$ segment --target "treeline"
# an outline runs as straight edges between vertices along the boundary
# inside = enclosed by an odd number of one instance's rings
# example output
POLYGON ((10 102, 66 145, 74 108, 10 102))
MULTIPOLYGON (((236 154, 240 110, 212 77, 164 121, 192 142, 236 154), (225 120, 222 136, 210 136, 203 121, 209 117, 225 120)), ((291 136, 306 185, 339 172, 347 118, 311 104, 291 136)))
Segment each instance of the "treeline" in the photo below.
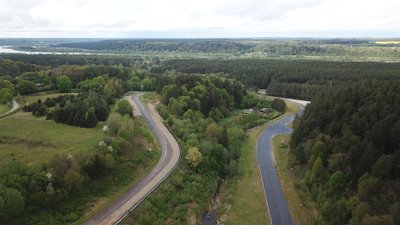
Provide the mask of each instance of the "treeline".
POLYGON ((23 109, 26 112, 32 112, 32 115, 37 116, 46 116, 46 119, 54 119, 55 122, 76 126, 87 127, 95 127, 99 121, 105 121, 108 117, 109 112, 107 103, 104 97, 98 93, 92 92, 88 94, 70 95, 62 95, 52 98, 47 98, 43 103, 40 99, 36 102, 24 106, 23 109))
POLYGON ((163 73, 167 70, 174 70, 185 73, 195 73, 202 74, 215 73, 234 78, 244 83, 249 86, 262 89, 266 89, 269 94, 273 95, 306 99, 311 99, 318 92, 326 86, 339 84, 344 82, 348 82, 360 80, 394 80, 400 78, 400 63, 353 62, 342 62, 307 60, 289 60, 257 59, 243 59, 221 60, 216 59, 212 60, 206 59, 176 59, 174 60, 168 60, 162 63, 162 66, 152 68, 153 73, 163 73))
POLYGON ((255 55, 267 55, 271 56, 292 55, 325 56, 340 56, 347 57, 351 56, 360 57, 399 57, 400 53, 397 48, 392 48, 376 46, 369 40, 342 39, 310 40, 288 40, 244 39, 122 39, 118 40, 107 40, 88 42, 63 43, 55 46, 59 47, 100 51, 134 52, 149 53, 162 53, 166 52, 183 53, 229 54, 240 55, 246 54, 255 55))
POLYGON ((128 223, 139 224, 164 224, 166 220, 173 224, 180 224, 199 223, 200 215, 206 210, 208 201, 214 193, 221 182, 225 179, 230 179, 238 175, 239 168, 240 146, 245 138, 245 133, 241 126, 230 118, 234 111, 242 106, 251 107, 257 105, 271 105, 271 103, 255 95, 249 96, 243 85, 236 81, 215 76, 178 75, 161 77, 157 84, 163 83, 157 90, 161 97, 160 113, 171 130, 178 138, 182 151, 182 157, 183 161, 171 177, 159 187, 159 189, 145 200, 140 207, 136 209, 128 220, 128 223))
POLYGON ((400 224, 400 124, 400 81, 362 81, 347 85, 331 88, 315 96, 310 105, 306 107, 305 111, 294 131, 291 140, 291 147, 299 163, 306 168, 306 182, 312 196, 317 203, 327 224, 347 224, 356 225, 379 224, 391 225, 400 224))
MULTIPOLYGON (((129 89, 120 79, 113 78, 106 81, 101 77, 90 80, 86 80, 83 84, 79 82, 82 92, 77 95, 61 95, 57 97, 46 99, 43 103, 40 99, 36 102, 24 106, 23 111, 30 112, 35 116, 46 116, 46 119, 53 119, 58 123, 64 123, 70 125, 85 127, 95 127, 99 121, 104 121, 107 119, 109 112, 109 106, 115 102, 115 99, 122 97, 129 89)), ((58 82, 59 86, 61 83, 59 80, 58 82)))
POLYGON ((0 54, 0 60, 4 61, 9 60, 21 63, 32 64, 40 66, 44 66, 55 67, 63 65, 81 65, 79 66, 95 64, 96 65, 112 66, 114 65, 131 66, 135 64, 136 62, 140 62, 144 60, 142 57, 127 56, 105 55, 76 55, 62 54, 58 55, 50 54, 38 54, 34 55, 24 54, 0 54))
POLYGON ((15 77, 21 75, 22 73, 29 72, 33 72, 41 70, 43 68, 40 66, 38 66, 31 63, 9 60, 1 60, 0 58, 0 77, 4 76, 7 77, 15 77))

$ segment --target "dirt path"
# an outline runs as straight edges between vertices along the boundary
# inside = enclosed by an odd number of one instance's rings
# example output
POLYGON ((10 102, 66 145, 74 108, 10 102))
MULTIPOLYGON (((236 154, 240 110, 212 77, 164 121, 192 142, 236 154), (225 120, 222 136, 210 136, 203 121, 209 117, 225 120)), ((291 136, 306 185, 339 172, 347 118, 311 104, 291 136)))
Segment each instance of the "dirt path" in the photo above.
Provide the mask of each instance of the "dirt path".
POLYGON ((11 110, 0 115, 1 119, 2 118, 6 116, 11 114, 17 110, 18 110, 19 106, 20 106, 18 102, 17 103, 15 96, 12 101, 13 106, 11 110))

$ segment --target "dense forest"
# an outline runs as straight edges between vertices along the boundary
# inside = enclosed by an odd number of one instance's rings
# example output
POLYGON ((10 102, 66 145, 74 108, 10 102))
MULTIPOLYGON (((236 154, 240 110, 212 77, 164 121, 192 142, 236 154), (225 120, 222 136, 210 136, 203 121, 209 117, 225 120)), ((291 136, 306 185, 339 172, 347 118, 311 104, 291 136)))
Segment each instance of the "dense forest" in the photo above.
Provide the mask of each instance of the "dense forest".
POLYGON ((105 56, 101 55, 74 55, 62 54, 58 55, 46 54, 31 55, 21 54, 0 54, 1 67, 0 75, 12 75, 4 72, 7 67, 13 67, 18 66, 18 64, 24 63, 24 66, 29 66, 30 64, 34 64, 38 66, 45 66, 54 67, 64 65, 92 65, 90 64, 109 66, 116 65, 131 66, 138 62, 144 61, 142 57, 110 55, 105 56), (9 65, 13 63, 17 65, 9 65))
POLYGON ((98 51, 108 51, 146 53, 157 53, 159 54, 168 52, 179 53, 190 53, 195 54, 200 53, 207 54, 256 55, 278 56, 287 55, 327 56, 356 57, 397 57, 400 55, 397 46, 392 46, 392 48, 376 45, 374 40, 348 39, 327 39, 323 40, 307 39, 288 39, 284 40, 270 39, 121 39, 117 40, 106 40, 87 42, 62 43, 51 47, 57 47, 98 51))
POLYGON ((291 147, 299 163, 306 168, 306 182, 312 196, 319 206, 327 224, 337 225, 346 224, 357 225, 380 224, 391 225, 400 224, 400 124, 400 81, 361 81, 334 88, 329 88, 315 97, 310 105, 306 107, 305 111, 294 131, 291 141, 291 147))
POLYGON ((166 70, 174 70, 185 73, 197 73, 201 74, 214 73, 221 73, 221 76, 226 76, 234 78, 244 83, 249 86, 262 89, 267 89, 267 93, 274 96, 290 97, 301 99, 312 99, 316 93, 328 86, 334 86, 354 81, 368 79, 387 80, 400 79, 400 75, 398 72, 400 69, 400 63, 349 62, 340 62, 313 60, 289 60, 267 59, 243 59, 221 60, 199 59, 176 59, 162 62, 162 66, 152 68, 153 73, 162 73, 166 70))

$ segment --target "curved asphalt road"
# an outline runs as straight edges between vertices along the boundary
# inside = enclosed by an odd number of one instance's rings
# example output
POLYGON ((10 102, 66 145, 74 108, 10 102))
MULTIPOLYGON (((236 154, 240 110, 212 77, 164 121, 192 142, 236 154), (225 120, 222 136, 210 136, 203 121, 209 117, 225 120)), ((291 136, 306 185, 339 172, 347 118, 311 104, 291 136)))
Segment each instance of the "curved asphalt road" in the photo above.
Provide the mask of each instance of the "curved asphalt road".
POLYGON ((162 122, 161 118, 158 115, 153 105, 149 105, 149 111, 138 98, 143 93, 135 93, 124 97, 130 102, 134 108, 134 112, 135 116, 142 115, 145 121, 158 140, 162 149, 161 159, 152 171, 140 182, 127 191, 125 194, 102 210, 93 217, 87 222, 84 224, 93 225, 106 225, 117 224, 123 220, 128 214, 131 211, 165 179, 174 169, 179 161, 180 151, 178 143, 162 122))
MULTIPOLYGON (((271 125, 265 129, 261 135, 258 140, 257 148, 257 158, 259 166, 261 178, 268 208, 272 225, 293 225, 287 204, 282 190, 280 184, 274 165, 274 161, 271 153, 272 139, 275 135, 282 134, 289 134, 293 130, 285 125, 289 123, 294 119, 295 115, 289 115, 291 116, 286 116, 271 125)), ((302 113, 303 107, 299 104, 300 110, 297 114, 302 113)))

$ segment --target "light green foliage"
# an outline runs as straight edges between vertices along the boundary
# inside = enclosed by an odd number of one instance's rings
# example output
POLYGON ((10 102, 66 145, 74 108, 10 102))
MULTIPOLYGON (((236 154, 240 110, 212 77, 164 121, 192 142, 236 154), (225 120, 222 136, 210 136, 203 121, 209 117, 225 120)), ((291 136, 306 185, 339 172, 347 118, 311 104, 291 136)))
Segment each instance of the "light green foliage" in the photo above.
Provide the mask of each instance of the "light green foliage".
POLYGON ((72 83, 69 77, 65 75, 57 77, 57 87, 59 91, 65 93, 70 92, 72 87, 72 83))
POLYGON ((136 127, 134 122, 128 115, 124 115, 126 116, 123 116, 120 122, 120 127, 118 131, 118 135, 126 140, 131 143, 134 139, 136 131, 135 128, 136 127))
POLYGON ((103 76, 99 76, 90 80, 86 80, 78 83, 77 87, 83 91, 90 91, 90 90, 94 91, 98 91, 102 90, 106 82, 105 78, 103 76))
POLYGON ((195 169, 201 163, 202 159, 202 155, 198 148, 196 147, 190 147, 188 151, 185 157, 185 158, 190 166, 191 167, 195 169))
POLYGON ((124 99, 120 99, 122 100, 118 100, 116 104, 115 111, 116 112, 122 115, 125 115, 132 116, 132 107, 130 103, 126 100, 124 99))
POLYGON ((122 120, 122 115, 118 113, 111 113, 108 118, 106 123, 108 127, 108 131, 106 132, 110 135, 115 135, 117 134, 119 129, 120 129, 121 125, 120 121, 122 120))
POLYGON ((138 126, 135 125, 135 122, 130 116, 126 115, 122 116, 118 113, 111 113, 106 123, 108 128, 107 134, 112 138, 112 143, 114 143, 113 149, 117 151, 122 150, 127 150, 132 148, 132 144, 135 138, 141 135, 138 131, 138 126))
POLYGON ((313 163, 310 173, 309 179, 311 182, 320 184, 324 179, 326 175, 323 165, 322 159, 321 158, 317 158, 313 163))
POLYGON ((244 141, 246 137, 245 133, 244 133, 243 129, 242 129, 238 127, 232 126, 227 129, 227 135, 229 146, 233 149, 237 149, 237 146, 240 146, 240 143, 244 141))
POLYGON ((327 160, 328 150, 326 144, 322 141, 317 141, 314 145, 311 150, 311 155, 310 159, 308 163, 309 163, 309 167, 310 169, 313 165, 316 159, 319 158, 324 162, 327 160))
POLYGON ((125 89, 123 84, 121 80, 116 78, 111 78, 113 79, 109 79, 105 85, 103 91, 107 98, 110 99, 122 97, 125 92, 125 89))
POLYGON ((13 92, 13 96, 15 92, 15 90, 14 85, 8 80, 6 80, 0 79, 0 89, 5 88, 7 88, 13 92))
POLYGON ((184 106, 181 102, 174 98, 171 98, 169 101, 168 107, 170 112, 171 112, 171 114, 178 116, 182 115, 183 111, 183 108, 184 106))
POLYGON ((12 90, 11 90, 8 88, 1 88, 0 91, 0 104, 6 104, 11 102, 13 98, 13 95, 12 90))
POLYGON ((136 91, 141 91, 141 81, 139 77, 137 76, 130 76, 132 77, 128 80, 128 84, 131 90, 136 91))
POLYGON ((222 128, 215 123, 210 123, 207 127, 204 133, 205 139, 211 142, 218 142, 223 136, 223 128, 222 128))
POLYGON ((114 170, 117 166, 117 163, 115 159, 112 154, 108 153, 105 158, 106 165, 110 170, 114 170))
POLYGON ((155 89, 155 78, 145 77, 141 82, 142 87, 143 85, 143 90, 146 91, 154 91, 155 89))

